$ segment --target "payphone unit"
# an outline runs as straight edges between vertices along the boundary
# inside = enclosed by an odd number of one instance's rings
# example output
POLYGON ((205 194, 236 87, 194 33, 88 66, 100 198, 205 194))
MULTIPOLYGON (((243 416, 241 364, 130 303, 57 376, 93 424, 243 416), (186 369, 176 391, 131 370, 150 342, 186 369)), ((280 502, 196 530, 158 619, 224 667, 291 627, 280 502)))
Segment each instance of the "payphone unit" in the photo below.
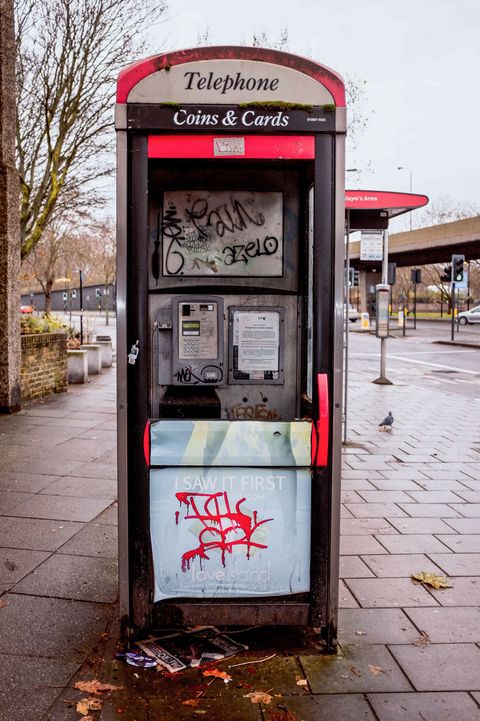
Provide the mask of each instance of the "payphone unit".
POLYGON ((120 587, 123 625, 127 631, 168 624, 212 623, 223 624, 279 623, 319 625, 333 644, 336 625, 338 554, 344 186, 343 147, 345 128, 344 88, 339 77, 319 64, 288 54, 256 48, 207 48, 160 55, 123 70, 118 85, 117 125, 119 156, 118 306, 120 587), (123 362, 133 343, 139 349, 134 363, 123 362))

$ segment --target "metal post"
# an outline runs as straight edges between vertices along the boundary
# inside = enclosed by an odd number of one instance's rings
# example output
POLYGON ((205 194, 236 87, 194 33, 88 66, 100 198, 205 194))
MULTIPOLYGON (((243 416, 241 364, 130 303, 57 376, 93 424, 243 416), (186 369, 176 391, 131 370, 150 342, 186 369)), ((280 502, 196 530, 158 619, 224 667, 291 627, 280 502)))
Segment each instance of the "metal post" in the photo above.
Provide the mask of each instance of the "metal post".
POLYGON ((402 334, 404 338, 406 335, 406 307, 404 304, 403 311, 403 321, 402 334))
POLYGON ((344 320, 345 324, 344 339, 344 402, 343 413, 344 417, 343 430, 343 445, 347 443, 348 406, 348 367, 349 345, 349 312, 350 290, 349 284, 350 254, 349 248, 350 236, 350 210, 346 209, 346 229, 345 274, 345 299, 344 320))
MULTIPOLYGON (((377 384, 389 385, 393 383, 386 377, 386 346, 387 338, 380 338, 381 343, 380 354, 380 374, 378 378, 372 381, 377 384)), ((382 271, 382 285, 388 285, 388 230, 383 230, 383 248, 382 271)))
POLYGON ((83 274, 81 270, 79 272, 79 292, 80 314, 80 342, 83 346, 83 274))
POLYGON ((451 338, 452 342, 454 340, 455 324, 455 284, 456 283, 452 282, 451 287, 451 338))
POLYGON ((467 278, 467 310, 470 310, 470 261, 468 261, 467 278))
POLYGON ((416 319, 417 299, 417 284, 415 280, 414 285, 414 326, 413 326, 415 331, 416 329, 416 319))

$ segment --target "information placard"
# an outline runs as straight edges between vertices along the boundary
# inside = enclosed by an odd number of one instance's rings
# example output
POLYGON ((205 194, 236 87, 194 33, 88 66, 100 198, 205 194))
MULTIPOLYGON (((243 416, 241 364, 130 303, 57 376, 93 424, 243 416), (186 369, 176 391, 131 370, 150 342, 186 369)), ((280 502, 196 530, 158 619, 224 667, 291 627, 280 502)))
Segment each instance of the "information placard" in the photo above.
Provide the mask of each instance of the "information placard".
MULTIPOLYGON (((279 192, 237 191, 222 191, 218 190, 196 191, 176 190, 164 192, 162 217, 158 219, 159 225, 159 235, 162 239, 162 267, 164 276, 214 276, 282 277, 283 273, 283 194, 279 192)), ((155 247, 154 254, 159 252, 155 247)))
POLYGON ((276 381, 280 380, 281 348, 281 309, 265 309, 261 308, 243 309, 231 309, 231 338, 232 374, 235 381, 243 380, 258 381, 276 381))

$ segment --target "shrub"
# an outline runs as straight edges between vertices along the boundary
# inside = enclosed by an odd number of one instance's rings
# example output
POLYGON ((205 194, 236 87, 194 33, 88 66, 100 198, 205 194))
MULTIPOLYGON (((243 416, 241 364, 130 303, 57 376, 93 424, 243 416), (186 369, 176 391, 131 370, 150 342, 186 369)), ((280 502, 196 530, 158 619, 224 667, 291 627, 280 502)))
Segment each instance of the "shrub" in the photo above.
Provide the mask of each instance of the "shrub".
POLYGON ((43 333, 62 332, 66 333, 68 337, 75 337, 76 333, 75 329, 65 324, 60 318, 45 314, 40 317, 28 315, 22 316, 20 320, 21 333, 22 335, 43 333))

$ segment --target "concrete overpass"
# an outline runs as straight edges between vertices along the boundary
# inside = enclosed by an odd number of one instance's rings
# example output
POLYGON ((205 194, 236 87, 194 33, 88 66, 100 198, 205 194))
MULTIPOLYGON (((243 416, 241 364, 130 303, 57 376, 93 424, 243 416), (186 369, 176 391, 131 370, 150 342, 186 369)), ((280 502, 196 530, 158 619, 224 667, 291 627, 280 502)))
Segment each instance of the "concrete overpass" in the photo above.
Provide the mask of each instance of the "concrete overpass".
MULTIPOLYGON (((480 259, 480 216, 473 217, 447 223, 389 235, 389 261, 396 263, 398 267, 405 266, 417 266, 435 263, 450 263, 452 253, 464 254, 466 261, 480 259)), ((363 270, 380 270, 382 262, 360 261, 360 241, 350 242, 350 263, 356 268, 363 270)))

